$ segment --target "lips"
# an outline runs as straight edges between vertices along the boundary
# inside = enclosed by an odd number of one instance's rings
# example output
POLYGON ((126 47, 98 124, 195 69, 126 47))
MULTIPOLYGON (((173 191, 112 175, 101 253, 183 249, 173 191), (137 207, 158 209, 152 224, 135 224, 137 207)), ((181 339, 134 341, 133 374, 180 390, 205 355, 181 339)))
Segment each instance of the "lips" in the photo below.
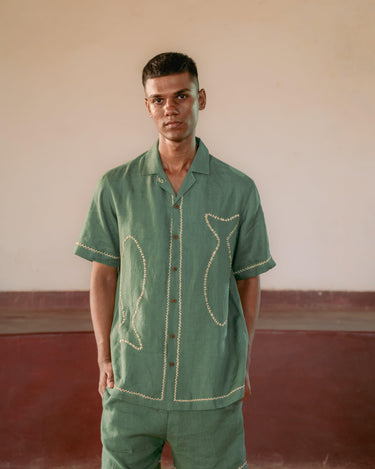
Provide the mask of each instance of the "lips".
POLYGON ((164 126, 170 128, 175 128, 181 125, 183 123, 179 121, 169 121, 165 123, 164 126))

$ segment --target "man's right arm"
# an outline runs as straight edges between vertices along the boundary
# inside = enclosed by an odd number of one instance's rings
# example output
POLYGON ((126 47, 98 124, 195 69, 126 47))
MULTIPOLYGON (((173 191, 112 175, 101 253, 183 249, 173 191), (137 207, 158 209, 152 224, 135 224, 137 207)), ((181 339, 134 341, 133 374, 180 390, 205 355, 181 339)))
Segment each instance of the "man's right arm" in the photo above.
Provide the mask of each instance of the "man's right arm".
POLYGON ((97 262, 93 262, 90 286, 90 307, 95 337, 97 345, 99 371, 100 369, 99 386, 98 390, 101 396, 102 396, 106 387, 114 388, 114 381, 111 356, 110 347, 110 334, 112 325, 118 274, 117 273, 117 268, 105 265, 97 262))

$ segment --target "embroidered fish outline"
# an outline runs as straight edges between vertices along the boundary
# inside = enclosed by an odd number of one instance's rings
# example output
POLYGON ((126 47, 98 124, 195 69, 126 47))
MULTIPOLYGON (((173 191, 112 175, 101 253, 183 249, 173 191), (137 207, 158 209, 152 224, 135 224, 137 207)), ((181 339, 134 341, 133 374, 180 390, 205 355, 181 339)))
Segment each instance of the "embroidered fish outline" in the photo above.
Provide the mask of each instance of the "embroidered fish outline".
MULTIPOLYGON (((238 226, 239 222, 239 214, 234 215, 229 218, 222 218, 217 216, 210 213, 205 213, 205 220, 209 228, 214 235, 217 241, 217 244, 214 250, 208 263, 204 278, 204 295, 207 308, 210 315, 215 324, 223 328, 227 322, 226 318, 224 322, 220 322, 215 316, 209 303, 207 289, 207 281, 209 273, 211 267, 215 257, 221 246, 222 240, 210 222, 210 218, 224 223, 228 223, 234 220, 236 220, 235 224, 225 239, 228 252, 229 268, 231 267, 232 261, 232 254, 229 240, 236 230, 238 226)), ((232 227, 229 225, 230 229, 232 227)))
MULTIPOLYGON (((137 240, 132 236, 129 235, 124 239, 122 248, 122 252, 124 255, 125 245, 130 239, 136 246, 141 257, 143 265, 143 274, 142 287, 141 292, 137 300, 135 310, 131 318, 131 326, 134 333, 138 341, 138 345, 135 344, 126 339, 120 338, 120 342, 125 342, 136 350, 141 351, 143 347, 141 339, 135 325, 135 319, 137 315, 139 310, 139 306, 144 294, 147 272, 145 256, 141 247, 137 240)), ((130 311, 128 312, 125 310, 121 287, 122 283, 122 277, 120 280, 120 297, 122 320, 119 326, 120 333, 123 325, 126 321, 127 316, 130 315, 130 311)))

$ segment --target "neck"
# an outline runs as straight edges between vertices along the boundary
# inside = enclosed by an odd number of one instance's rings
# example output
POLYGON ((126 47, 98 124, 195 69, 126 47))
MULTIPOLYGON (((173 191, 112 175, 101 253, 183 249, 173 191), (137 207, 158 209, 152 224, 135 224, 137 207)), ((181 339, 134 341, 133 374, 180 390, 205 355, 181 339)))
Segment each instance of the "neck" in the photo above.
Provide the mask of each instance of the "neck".
POLYGON ((159 153, 164 170, 170 173, 188 172, 196 153, 196 145, 195 136, 193 135, 192 137, 181 142, 175 142, 167 140, 160 136, 159 139, 159 153))

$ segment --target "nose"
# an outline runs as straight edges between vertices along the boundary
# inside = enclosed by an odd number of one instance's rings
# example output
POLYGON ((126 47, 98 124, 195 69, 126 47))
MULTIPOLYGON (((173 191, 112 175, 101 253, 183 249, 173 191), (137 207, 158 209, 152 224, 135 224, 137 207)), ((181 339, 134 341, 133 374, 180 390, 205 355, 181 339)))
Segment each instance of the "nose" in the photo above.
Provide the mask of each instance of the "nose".
POLYGON ((178 114, 178 112, 176 104, 173 99, 167 99, 165 105, 165 115, 174 115, 178 114))

